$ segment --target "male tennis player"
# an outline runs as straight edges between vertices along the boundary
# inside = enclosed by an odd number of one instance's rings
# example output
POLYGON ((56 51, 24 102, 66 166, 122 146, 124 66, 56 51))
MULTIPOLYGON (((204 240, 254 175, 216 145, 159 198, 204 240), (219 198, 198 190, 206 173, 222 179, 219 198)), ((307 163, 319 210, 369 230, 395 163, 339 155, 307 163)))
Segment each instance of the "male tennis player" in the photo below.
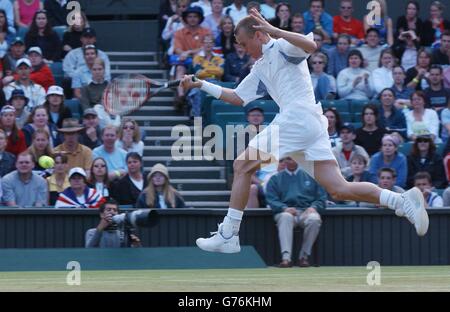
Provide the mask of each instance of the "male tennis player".
POLYGON ((252 10, 249 16, 240 21, 236 27, 235 34, 237 40, 251 56, 258 60, 254 65, 250 73, 236 89, 223 88, 205 81, 198 80, 194 83, 191 76, 184 76, 182 86, 187 89, 197 87, 217 98, 235 105, 244 105, 269 93, 280 108, 280 112, 269 126, 251 140, 248 147, 234 162, 234 178, 228 213, 211 238, 198 238, 196 243, 202 250, 226 253, 240 252, 240 247, 238 234, 243 214, 249 195, 251 176, 269 154, 279 158, 290 156, 296 160, 300 166, 319 182, 335 200, 346 200, 376 203, 394 210, 399 217, 405 215, 414 226, 418 235, 422 236, 427 233, 429 221, 420 189, 414 188, 402 194, 398 194, 369 183, 350 183, 344 179, 332 152, 327 130, 327 120, 324 116, 320 103, 316 104, 312 83, 306 59, 317 48, 311 33, 307 36, 278 29, 268 23, 256 10, 252 10), (276 150, 258 143, 279 140, 276 150), (251 159, 257 151, 258 158, 251 159))

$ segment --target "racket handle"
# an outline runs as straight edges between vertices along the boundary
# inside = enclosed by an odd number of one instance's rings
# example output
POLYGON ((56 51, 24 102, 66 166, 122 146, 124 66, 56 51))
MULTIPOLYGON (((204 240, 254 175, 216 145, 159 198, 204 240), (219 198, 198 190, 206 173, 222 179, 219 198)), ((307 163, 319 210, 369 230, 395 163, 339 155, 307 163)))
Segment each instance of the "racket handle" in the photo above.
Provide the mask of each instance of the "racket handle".
MULTIPOLYGON (((167 86, 165 87, 169 88, 174 87, 178 87, 180 85, 181 79, 176 80, 167 82, 167 86)), ((192 82, 195 82, 197 80, 196 77, 192 76, 192 82)))

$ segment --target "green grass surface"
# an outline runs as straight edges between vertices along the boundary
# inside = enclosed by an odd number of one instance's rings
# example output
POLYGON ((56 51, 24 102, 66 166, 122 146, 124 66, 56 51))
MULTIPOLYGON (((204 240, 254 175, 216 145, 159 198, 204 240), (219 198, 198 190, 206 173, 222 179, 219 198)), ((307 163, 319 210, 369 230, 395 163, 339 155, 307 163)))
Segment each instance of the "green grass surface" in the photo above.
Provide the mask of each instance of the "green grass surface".
POLYGON ((271 292, 290 291, 298 292, 311 291, 450 291, 450 266, 425 266, 421 267, 381 267, 381 286, 367 286, 366 279, 369 271, 362 267, 343 267, 297 268, 282 269, 270 267, 265 269, 196 270, 159 270, 125 271, 81 271, 81 286, 69 286, 65 283, 68 272, 0 272, 0 291, 140 291, 163 292, 181 291, 198 292, 231 291, 267 291, 271 292))

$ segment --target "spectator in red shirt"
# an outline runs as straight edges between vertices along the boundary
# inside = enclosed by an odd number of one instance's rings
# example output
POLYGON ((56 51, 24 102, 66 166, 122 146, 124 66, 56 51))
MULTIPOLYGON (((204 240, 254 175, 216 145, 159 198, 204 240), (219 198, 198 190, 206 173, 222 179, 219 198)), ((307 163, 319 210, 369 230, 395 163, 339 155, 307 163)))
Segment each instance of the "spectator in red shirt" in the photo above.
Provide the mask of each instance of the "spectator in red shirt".
MULTIPOLYGON (((43 56, 41 48, 37 47, 31 47, 28 51, 28 57, 32 65, 32 70, 30 74, 30 78, 33 82, 42 86, 47 91, 49 87, 56 84, 53 74, 51 70, 47 64, 43 60, 43 56)), ((15 74, 15 80, 18 80, 18 74, 15 74)))
POLYGON ((333 21, 333 36, 335 41, 340 34, 346 34, 352 37, 352 45, 358 45, 363 42, 365 35, 363 24, 361 21, 352 17, 353 11, 353 5, 352 0, 342 0, 340 4, 340 15, 334 16, 333 21))

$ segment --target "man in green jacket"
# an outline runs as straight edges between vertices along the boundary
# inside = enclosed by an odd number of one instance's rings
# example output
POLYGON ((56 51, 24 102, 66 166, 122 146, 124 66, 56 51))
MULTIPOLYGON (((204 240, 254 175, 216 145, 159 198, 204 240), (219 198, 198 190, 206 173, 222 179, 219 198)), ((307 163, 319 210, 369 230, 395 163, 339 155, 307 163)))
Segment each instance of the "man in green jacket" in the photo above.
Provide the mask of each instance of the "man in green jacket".
POLYGON ((319 233, 322 221, 319 213, 325 209, 326 205, 327 195, 324 189, 313 179, 305 172, 299 168, 297 163, 291 157, 287 157, 281 160, 286 165, 286 169, 278 173, 271 178, 268 183, 266 193, 266 199, 268 204, 272 209, 274 213, 274 218, 277 224, 282 257, 280 267, 288 267, 292 266, 291 258, 293 239, 293 233, 294 227, 299 226, 304 229, 302 247, 300 252, 298 265, 301 267, 309 267, 308 257, 310 256, 312 247, 319 233))

